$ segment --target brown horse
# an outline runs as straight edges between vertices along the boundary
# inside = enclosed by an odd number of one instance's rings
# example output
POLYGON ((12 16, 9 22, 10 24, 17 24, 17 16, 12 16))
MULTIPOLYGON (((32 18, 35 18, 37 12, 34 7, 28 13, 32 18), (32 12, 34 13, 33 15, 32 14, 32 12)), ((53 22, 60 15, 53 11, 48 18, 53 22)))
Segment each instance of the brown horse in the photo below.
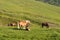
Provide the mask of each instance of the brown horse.
POLYGON ((22 27, 27 30, 31 30, 29 29, 30 21, 28 20, 22 20, 24 21, 19 21, 18 24, 18 29, 22 27))
POLYGON ((48 22, 42 22, 42 29, 45 25, 45 27, 49 28, 49 26, 48 22))
POLYGON ((17 24, 17 22, 11 22, 13 23, 9 23, 8 26, 16 26, 17 24))

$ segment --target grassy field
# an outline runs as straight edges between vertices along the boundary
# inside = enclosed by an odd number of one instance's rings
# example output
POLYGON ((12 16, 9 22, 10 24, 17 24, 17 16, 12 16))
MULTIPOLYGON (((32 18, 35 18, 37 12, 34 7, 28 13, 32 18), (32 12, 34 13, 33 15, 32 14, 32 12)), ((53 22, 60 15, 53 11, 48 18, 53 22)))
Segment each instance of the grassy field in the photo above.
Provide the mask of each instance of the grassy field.
POLYGON ((60 29, 56 29, 52 28, 50 29, 44 28, 40 28, 39 26, 36 26, 32 27, 30 31, 22 30, 17 30, 16 27, 2 27, 4 28, 0 27, 0 40, 60 40, 60 30, 59 32, 60 29))
POLYGON ((48 3, 44 3, 39 1, 40 2, 33 0, 0 0, 0 40, 60 40, 60 7, 55 6, 47 4, 48 3), (30 31, 22 30, 17 30, 17 26, 13 27, 9 26, 6 25, 9 23, 15 21, 17 22, 19 20, 30 20, 31 22, 30 28, 31 30, 30 31), (54 24, 49 26, 51 27, 49 28, 42 28, 40 23, 43 22, 47 22, 45 21, 52 23, 54 24))

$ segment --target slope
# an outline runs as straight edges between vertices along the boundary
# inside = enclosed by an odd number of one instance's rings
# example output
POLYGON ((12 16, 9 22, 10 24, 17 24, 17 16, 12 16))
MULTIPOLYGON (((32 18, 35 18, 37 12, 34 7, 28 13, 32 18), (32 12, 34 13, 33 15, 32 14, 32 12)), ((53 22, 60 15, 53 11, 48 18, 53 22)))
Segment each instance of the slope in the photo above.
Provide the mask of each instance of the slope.
MULTIPOLYGON (((44 2, 40 2, 33 0, 0 0, 0 40, 60 40, 60 27, 58 25, 60 25, 60 7, 55 6, 43 3, 44 2), (30 31, 20 30, 17 29, 17 25, 16 27, 9 27, 6 25, 10 22, 17 21, 20 20, 30 20, 31 22, 30 30, 31 29, 30 31), (57 27, 56 29, 55 26, 52 26, 53 27, 55 28, 41 28, 40 22, 41 23, 42 22, 46 22, 44 21, 50 22, 56 24, 58 24, 57 27)), ((51 26, 50 26, 50 27, 51 27, 51 26)))
POLYGON ((6 0, 0 0, 0 24, 3 25, 4 24, 5 26, 8 22, 21 20, 25 20, 25 19, 33 21, 31 22, 33 23, 37 23, 38 24, 43 21, 46 21, 58 24, 60 24, 60 18, 59 20, 60 14, 60 10, 59 12, 60 8, 60 7, 52 6, 54 5, 45 4, 42 2, 38 2, 34 0, 29 0, 31 1, 27 0, 22 0, 24 1, 20 0, 8 0, 10 1, 6 0), (6 20, 6 21, 5 22, 5 20, 6 20))

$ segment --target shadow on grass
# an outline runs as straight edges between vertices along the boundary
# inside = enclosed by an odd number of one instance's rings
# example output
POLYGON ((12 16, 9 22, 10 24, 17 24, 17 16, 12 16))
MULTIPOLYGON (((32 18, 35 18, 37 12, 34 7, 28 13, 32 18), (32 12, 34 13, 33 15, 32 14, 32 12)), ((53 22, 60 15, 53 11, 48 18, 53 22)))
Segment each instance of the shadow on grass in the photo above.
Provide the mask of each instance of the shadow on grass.
POLYGON ((12 28, 14 30, 21 30, 26 31, 28 30, 24 29, 12 28))
POLYGON ((24 29, 13 28, 11 29, 16 30, 22 30, 24 29))

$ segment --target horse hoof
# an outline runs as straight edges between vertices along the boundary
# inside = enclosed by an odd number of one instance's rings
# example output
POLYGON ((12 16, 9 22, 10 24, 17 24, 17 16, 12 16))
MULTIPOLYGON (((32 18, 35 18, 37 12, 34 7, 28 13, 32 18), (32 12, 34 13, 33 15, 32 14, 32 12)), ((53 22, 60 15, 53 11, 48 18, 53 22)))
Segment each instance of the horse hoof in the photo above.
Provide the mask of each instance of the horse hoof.
POLYGON ((30 29, 25 29, 28 31, 30 31, 30 29))
POLYGON ((29 29, 28 29, 29 31, 31 30, 29 29))

